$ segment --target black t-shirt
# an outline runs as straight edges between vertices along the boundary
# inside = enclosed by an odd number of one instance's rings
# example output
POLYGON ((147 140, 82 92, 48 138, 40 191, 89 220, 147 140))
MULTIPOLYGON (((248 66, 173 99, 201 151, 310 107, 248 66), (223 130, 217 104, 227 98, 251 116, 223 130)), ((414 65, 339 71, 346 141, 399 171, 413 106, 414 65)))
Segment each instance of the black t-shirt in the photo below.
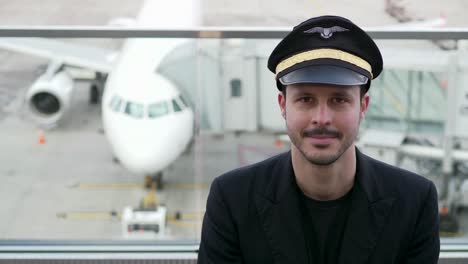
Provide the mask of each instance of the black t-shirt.
POLYGON ((304 225, 309 225, 305 229, 309 247, 315 263, 326 264, 332 264, 336 263, 347 218, 351 200, 352 190, 345 195, 338 199, 329 201, 320 201, 312 199, 303 195, 303 200, 308 214, 305 214, 304 225))

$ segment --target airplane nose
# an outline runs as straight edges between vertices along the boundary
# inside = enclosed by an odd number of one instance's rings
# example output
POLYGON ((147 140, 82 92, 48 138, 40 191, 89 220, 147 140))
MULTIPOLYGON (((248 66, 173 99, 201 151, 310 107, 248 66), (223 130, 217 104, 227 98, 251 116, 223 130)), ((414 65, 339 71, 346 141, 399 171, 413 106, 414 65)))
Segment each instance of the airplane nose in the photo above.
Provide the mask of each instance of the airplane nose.
POLYGON ((191 112, 187 112, 186 116, 180 116, 169 119, 147 120, 147 122, 132 121, 131 123, 117 122, 118 127, 114 127, 108 131, 108 136, 116 156, 126 168, 135 173, 144 174, 154 174, 163 170, 178 158, 179 155, 184 151, 192 136, 193 130, 192 126, 193 122, 193 118, 191 112))
POLYGON ((116 150, 116 154, 124 166, 131 171, 142 174, 149 174, 160 171, 167 167, 175 158, 168 149, 170 149, 170 145, 171 139, 168 137, 160 137, 156 139, 152 136, 143 136, 142 135, 132 138, 127 138, 119 141, 119 145, 116 150))

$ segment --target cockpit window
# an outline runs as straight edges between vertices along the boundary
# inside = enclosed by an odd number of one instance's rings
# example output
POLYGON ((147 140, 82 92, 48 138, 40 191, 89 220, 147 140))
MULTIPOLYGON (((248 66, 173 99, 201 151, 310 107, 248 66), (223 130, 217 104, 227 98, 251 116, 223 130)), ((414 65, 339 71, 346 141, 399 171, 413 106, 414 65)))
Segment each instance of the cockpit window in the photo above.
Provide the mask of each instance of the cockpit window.
POLYGON ((112 108, 117 100, 117 96, 114 95, 111 100, 109 104, 109 108, 110 106, 112 108))
POLYGON ((172 103, 174 111, 174 112, 178 112, 182 111, 182 109, 179 105, 175 99, 172 99, 172 103))
POLYGON ((162 102, 158 103, 154 103, 149 105, 148 108, 148 117, 151 118, 156 118, 167 114, 169 110, 168 111, 168 106, 167 102, 162 102))
POLYGON ((120 108, 121 108, 122 100, 121 98, 115 95, 114 95, 111 100, 111 101, 109 105, 110 108, 116 112, 119 112, 120 108))
POLYGON ((188 104, 184 97, 181 95, 179 95, 179 99, 182 103, 184 106, 184 107, 188 107, 188 104))
POLYGON ((138 118, 142 118, 143 116, 143 112, 144 108, 142 104, 139 104, 131 102, 127 102, 125 109, 125 113, 133 117, 138 118))

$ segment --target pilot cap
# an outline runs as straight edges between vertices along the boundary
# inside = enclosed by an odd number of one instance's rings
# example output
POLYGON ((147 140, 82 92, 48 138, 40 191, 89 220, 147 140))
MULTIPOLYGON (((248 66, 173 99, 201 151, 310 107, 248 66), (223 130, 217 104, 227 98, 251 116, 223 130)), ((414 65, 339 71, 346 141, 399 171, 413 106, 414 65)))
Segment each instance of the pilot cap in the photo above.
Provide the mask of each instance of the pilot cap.
POLYGON ((377 46, 368 34, 348 19, 337 16, 321 16, 309 19, 294 27, 292 31, 275 47, 268 60, 268 69, 275 74, 278 89, 282 90, 283 86, 300 83, 312 83, 349 86, 354 85, 365 85, 370 86, 370 81, 378 76, 382 72, 383 62, 381 54, 377 46))

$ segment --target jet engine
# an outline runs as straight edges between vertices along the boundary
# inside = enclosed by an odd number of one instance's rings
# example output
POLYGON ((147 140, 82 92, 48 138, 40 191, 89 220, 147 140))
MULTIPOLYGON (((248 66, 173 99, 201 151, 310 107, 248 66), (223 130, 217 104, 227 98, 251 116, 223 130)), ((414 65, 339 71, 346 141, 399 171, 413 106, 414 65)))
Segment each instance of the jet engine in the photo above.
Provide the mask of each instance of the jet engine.
POLYGON ((33 118, 42 125, 51 126, 56 124, 61 118, 70 105, 72 91, 74 83, 72 78, 64 71, 60 71, 53 74, 46 73, 42 75, 35 81, 26 94, 26 100, 28 109, 32 114, 33 118))

